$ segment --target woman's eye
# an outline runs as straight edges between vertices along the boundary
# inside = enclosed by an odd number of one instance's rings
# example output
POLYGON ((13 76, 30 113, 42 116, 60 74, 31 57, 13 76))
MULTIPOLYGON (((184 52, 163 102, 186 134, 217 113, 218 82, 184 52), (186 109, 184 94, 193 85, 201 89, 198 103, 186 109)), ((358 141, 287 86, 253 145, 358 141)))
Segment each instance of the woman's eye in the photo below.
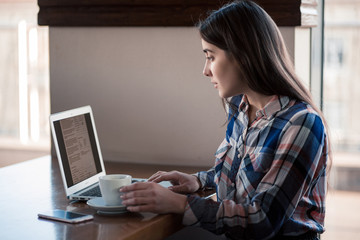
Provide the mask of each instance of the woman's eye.
POLYGON ((211 57, 206 57, 207 60, 212 61, 214 58, 210 56, 211 57))

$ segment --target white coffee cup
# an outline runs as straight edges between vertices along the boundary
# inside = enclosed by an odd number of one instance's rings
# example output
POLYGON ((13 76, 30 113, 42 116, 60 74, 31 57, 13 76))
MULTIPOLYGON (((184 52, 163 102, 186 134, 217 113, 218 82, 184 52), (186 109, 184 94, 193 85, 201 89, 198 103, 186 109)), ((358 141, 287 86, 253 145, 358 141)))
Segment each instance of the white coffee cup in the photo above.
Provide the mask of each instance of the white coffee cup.
POLYGON ((127 185, 130 185, 132 181, 132 177, 130 175, 122 174, 111 174, 109 175, 101 176, 99 179, 101 193, 105 203, 108 206, 119 206, 122 204, 122 200, 120 197, 121 193, 119 191, 120 188, 127 185))

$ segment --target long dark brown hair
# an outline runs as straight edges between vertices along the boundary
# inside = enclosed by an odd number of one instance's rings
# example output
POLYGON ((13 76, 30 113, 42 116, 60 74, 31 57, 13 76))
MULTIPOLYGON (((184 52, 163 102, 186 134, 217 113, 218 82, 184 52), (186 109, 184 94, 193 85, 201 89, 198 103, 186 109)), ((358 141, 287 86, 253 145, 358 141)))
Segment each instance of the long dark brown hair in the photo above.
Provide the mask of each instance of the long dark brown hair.
MULTIPOLYGON (((268 96, 275 95, 287 96, 308 103, 321 117, 328 133, 328 128, 324 117, 320 109, 315 105, 310 92, 303 84, 296 74, 293 63, 290 57, 281 34, 277 26, 270 16, 259 6, 252 1, 243 0, 232 2, 213 12, 204 20, 197 24, 201 38, 205 41, 225 51, 228 56, 233 58, 239 64, 241 81, 245 81, 251 90, 268 96)), ((227 102, 226 99, 222 100, 227 102)), ((329 141, 329 135, 327 140, 329 141)))
POLYGON ((226 5, 220 9, 211 13, 204 21, 200 21, 198 26, 202 39, 209 43, 214 45, 223 50, 237 61, 240 67, 242 78, 253 91, 266 95, 279 95, 288 96, 309 103, 312 107, 316 108, 309 91, 301 82, 295 73, 294 66, 290 58, 280 31, 269 15, 259 6, 253 1, 236 1, 226 5))

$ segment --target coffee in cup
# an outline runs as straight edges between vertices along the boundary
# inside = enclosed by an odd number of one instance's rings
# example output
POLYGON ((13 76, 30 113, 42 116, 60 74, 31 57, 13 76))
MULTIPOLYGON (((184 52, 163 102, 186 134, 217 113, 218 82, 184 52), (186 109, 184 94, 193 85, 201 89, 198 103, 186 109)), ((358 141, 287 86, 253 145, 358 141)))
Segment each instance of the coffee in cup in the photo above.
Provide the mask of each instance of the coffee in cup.
POLYGON ((109 175, 101 176, 99 179, 101 193, 105 203, 108 206, 119 206, 122 204, 122 200, 119 196, 123 194, 119 192, 120 188, 127 185, 130 185, 132 181, 132 177, 130 175, 122 174, 111 174, 109 175))

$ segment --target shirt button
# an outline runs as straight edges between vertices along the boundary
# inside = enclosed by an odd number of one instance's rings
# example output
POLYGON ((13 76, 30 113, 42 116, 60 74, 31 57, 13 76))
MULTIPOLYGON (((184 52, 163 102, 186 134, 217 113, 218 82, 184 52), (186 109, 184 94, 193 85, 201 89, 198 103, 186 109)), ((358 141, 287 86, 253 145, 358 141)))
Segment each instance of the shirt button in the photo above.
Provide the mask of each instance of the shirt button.
POLYGON ((233 187, 236 185, 233 183, 230 185, 233 187))
POLYGON ((241 156, 241 154, 238 154, 237 157, 240 158, 241 156))

